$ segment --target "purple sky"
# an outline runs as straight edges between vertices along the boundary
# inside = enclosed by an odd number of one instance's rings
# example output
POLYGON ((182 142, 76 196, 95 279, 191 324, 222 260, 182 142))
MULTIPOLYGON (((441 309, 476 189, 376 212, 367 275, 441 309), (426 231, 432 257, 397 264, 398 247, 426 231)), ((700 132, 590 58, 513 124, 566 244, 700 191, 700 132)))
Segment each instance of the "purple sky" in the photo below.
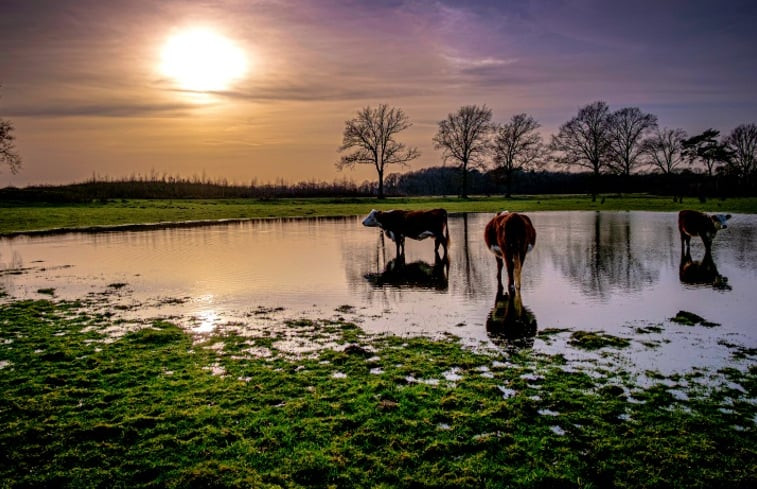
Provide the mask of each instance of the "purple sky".
POLYGON ((682 128, 692 134, 713 127, 726 134, 739 124, 757 121, 757 1, 618 1, 600 0, 446 1, 142 0, 107 2, 96 0, 0 0, 0 117, 13 121, 23 165, 18 176, 0 168, 0 186, 81 181, 95 175, 114 178, 151 174, 219 179, 240 183, 258 182, 376 178, 371 168, 339 172, 335 168, 344 122, 363 106, 385 103, 403 108, 415 124, 399 137, 423 153, 410 169, 442 164, 431 142, 439 121, 465 104, 485 104, 493 109, 495 121, 505 121, 518 112, 528 112, 540 122, 546 138, 582 106, 597 100, 605 100, 613 110, 632 105, 657 115, 661 126, 682 128), (159 71, 161 47, 171 35, 196 26, 212 29, 230 39, 246 52, 249 64, 247 76, 222 92, 200 95, 180 90, 159 71))

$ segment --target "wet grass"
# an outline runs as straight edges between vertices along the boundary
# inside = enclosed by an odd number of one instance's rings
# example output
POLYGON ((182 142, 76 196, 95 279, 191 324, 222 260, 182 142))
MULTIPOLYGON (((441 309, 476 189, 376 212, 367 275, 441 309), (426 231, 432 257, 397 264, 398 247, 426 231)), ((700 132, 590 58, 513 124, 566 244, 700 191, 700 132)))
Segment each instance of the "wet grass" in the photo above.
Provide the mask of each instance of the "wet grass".
MULTIPOLYGON (((77 302, 17 301, 0 306, 0 487, 9 487, 549 487, 729 487, 753 487, 757 482, 755 434, 757 369, 726 369, 711 377, 698 372, 667 377, 654 373, 655 382, 642 387, 621 367, 586 372, 560 356, 539 355, 529 350, 505 354, 481 354, 461 347, 453 338, 438 340, 366 335, 353 323, 302 318, 289 326, 321 334, 334 345, 306 355, 292 355, 276 350, 281 332, 260 339, 229 335, 193 338, 171 323, 159 321, 114 341, 101 333, 111 325, 107 317, 91 314, 77 302)), ((604 338, 603 349, 619 346, 604 338)))
POLYGON ((596 350, 607 347, 620 348, 624 348, 630 346, 630 340, 612 335, 602 333, 582 331, 577 331, 572 333, 569 342, 570 345, 576 347, 588 350, 596 350))
POLYGON ((0 235, 66 228, 83 228, 103 226, 121 226, 175 222, 228 220, 260 218, 351 216, 367 214, 372 208, 383 209, 399 208, 414 209, 444 207, 450 212, 497 212, 504 209, 521 212, 567 210, 591 210, 624 211, 630 210, 671 211, 690 208, 712 212, 757 213, 757 198, 711 199, 704 204, 692 198, 683 203, 674 203, 670 197, 644 195, 604 196, 594 202, 587 196, 565 195, 534 195, 505 199, 497 197, 475 197, 470 199, 427 197, 375 199, 365 198, 350 198, 274 199, 267 200, 249 199, 189 200, 120 200, 99 201, 88 204, 24 204, 0 201, 0 235))
POLYGON ((686 311, 680 311, 673 317, 669 319, 676 323, 688 326, 692 326, 699 325, 707 327, 714 327, 721 326, 717 323, 711 322, 706 320, 700 316, 690 312, 686 311))

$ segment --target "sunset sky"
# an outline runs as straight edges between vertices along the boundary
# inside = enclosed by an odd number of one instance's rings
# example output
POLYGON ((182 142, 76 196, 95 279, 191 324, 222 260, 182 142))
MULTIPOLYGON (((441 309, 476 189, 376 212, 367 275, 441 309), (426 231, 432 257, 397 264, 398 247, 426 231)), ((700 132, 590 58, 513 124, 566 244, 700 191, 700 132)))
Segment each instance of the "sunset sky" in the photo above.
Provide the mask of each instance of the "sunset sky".
POLYGON ((383 103, 403 108, 414 124, 399 139, 420 149, 422 156, 410 165, 411 170, 442 164, 431 143, 439 121, 464 104, 487 104, 498 122, 522 111, 536 117, 546 138, 585 105, 601 99, 614 109, 632 105, 657 115, 661 126, 682 128, 691 134, 713 127, 726 134, 741 123, 757 122, 757 1, 577 0, 456 1, 446 0, 213 0, 195 1, 163 0, 0 0, 0 117, 13 121, 23 167, 17 176, 0 167, 0 186, 71 183, 97 176, 116 178, 150 174, 221 179, 236 183, 348 179, 358 182, 376 177, 371 169, 337 171, 343 124, 361 107, 383 103), (165 46, 185 42, 169 55, 165 46), (209 57, 214 66, 195 66, 209 57))

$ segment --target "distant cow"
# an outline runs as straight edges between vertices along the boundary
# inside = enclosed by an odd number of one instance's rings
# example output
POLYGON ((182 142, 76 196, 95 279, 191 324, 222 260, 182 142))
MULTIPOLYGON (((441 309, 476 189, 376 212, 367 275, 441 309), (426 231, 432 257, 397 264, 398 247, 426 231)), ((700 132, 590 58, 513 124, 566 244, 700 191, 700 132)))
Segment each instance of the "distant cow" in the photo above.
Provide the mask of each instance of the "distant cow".
POLYGON ((526 253, 532 249, 535 244, 536 233, 531 221, 526 215, 504 211, 499 213, 486 225, 484 237, 487 248, 495 255, 497 263, 497 274, 498 284, 501 288, 502 283, 501 279, 503 262, 507 265, 508 281, 508 290, 511 295, 519 291, 521 286, 521 272, 526 253))
POLYGON ((435 257, 439 257, 438 251, 440 244, 443 248, 445 259, 447 255, 447 250, 449 242, 449 234, 447 222, 447 213, 445 209, 422 210, 416 211, 399 210, 381 211, 373 209, 362 222, 364 226, 381 228, 390 239, 396 243, 397 257, 404 256, 404 250, 405 236, 419 241, 433 236, 435 240, 435 257))
POLYGON ((707 253, 711 252, 711 244, 718 230, 727 228, 726 221, 731 218, 731 214, 718 214, 710 215, 694 210, 681 210, 678 216, 678 227, 680 233, 682 254, 690 252, 690 241, 691 237, 699 236, 703 242, 707 253))

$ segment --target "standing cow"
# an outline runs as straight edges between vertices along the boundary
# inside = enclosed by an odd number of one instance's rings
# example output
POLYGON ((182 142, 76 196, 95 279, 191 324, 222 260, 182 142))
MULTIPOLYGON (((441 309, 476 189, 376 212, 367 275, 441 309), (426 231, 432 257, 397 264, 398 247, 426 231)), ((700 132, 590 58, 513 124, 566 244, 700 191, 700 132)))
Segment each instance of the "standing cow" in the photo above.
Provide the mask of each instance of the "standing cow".
POLYGON ((499 213, 486 225, 484 237, 487 248, 495 255, 497 263, 497 272, 498 286, 502 288, 502 274, 503 262, 507 266, 508 280, 508 290, 511 295, 520 291, 521 283, 521 272, 526 253, 532 249, 535 244, 536 233, 531 221, 526 215, 504 211, 499 213))
POLYGON ((681 240, 681 247, 682 255, 690 252, 690 241, 691 237, 699 236, 704 244, 706 253, 710 253, 712 242, 718 230, 727 228, 726 221, 731 218, 731 214, 718 214, 710 215, 694 210, 680 210, 678 217, 678 224, 681 240))
POLYGON ((433 236, 435 240, 435 257, 439 259, 438 247, 443 246, 443 259, 447 259, 447 250, 449 242, 449 234, 447 220, 447 213, 445 209, 422 210, 416 211, 399 210, 381 211, 373 209, 362 222, 364 226, 381 228, 390 239, 396 243, 397 258, 404 257, 404 250, 405 236, 419 241, 433 236))

